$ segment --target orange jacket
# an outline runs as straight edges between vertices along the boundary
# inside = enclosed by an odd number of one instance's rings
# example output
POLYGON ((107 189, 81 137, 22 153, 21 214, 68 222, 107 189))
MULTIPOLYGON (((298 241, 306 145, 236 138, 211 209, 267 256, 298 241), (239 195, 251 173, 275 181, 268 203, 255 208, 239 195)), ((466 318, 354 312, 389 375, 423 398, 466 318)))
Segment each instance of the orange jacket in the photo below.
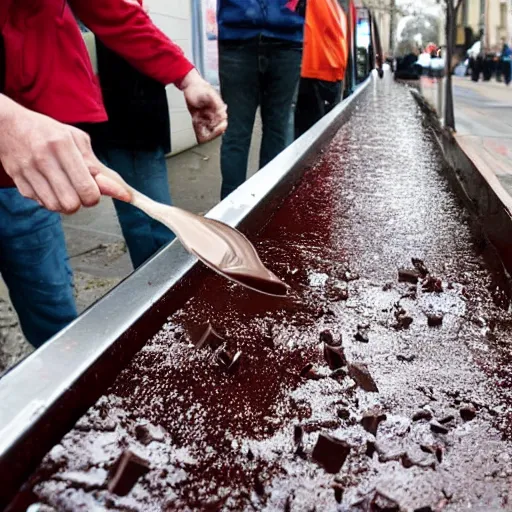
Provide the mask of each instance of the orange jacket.
POLYGON ((309 0, 307 4, 304 33, 304 44, 301 76, 305 78, 318 79, 333 82, 343 80, 347 63, 348 53, 347 37, 348 31, 346 16, 337 0, 309 0))

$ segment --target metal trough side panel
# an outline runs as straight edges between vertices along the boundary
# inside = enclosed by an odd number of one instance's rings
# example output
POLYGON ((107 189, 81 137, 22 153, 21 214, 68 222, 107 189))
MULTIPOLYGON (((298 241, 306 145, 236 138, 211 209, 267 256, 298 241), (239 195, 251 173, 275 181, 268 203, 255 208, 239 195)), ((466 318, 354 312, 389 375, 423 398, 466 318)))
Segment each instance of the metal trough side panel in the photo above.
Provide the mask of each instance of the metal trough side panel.
MULTIPOLYGON (((0 506, 2 510, 47 452, 74 424, 87 409, 98 399, 148 338, 155 334, 170 314, 178 309, 194 294, 201 272, 207 271, 176 242, 161 251, 136 272, 121 283, 68 327, 0 379, 0 506)), ((226 199, 211 210, 207 216, 237 227, 249 235, 257 231, 288 194, 321 149, 350 117, 360 96, 370 85, 374 77, 370 77, 357 91, 226 199)))

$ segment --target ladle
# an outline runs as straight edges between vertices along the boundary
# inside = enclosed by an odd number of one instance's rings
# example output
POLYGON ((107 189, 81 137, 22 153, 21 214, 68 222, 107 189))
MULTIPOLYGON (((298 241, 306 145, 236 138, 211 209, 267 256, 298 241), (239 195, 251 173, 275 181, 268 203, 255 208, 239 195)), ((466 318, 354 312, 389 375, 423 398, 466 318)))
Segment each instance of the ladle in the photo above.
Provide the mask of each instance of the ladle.
POLYGON ((287 293, 288 286, 263 265, 254 247, 246 237, 237 230, 219 221, 200 216, 173 206, 164 205, 151 199, 127 184, 118 173, 106 167, 102 167, 101 173, 117 182, 129 191, 131 198, 130 203, 166 226, 174 232, 187 251, 199 258, 203 263, 218 273, 235 282, 253 290, 270 295, 282 296, 287 293))

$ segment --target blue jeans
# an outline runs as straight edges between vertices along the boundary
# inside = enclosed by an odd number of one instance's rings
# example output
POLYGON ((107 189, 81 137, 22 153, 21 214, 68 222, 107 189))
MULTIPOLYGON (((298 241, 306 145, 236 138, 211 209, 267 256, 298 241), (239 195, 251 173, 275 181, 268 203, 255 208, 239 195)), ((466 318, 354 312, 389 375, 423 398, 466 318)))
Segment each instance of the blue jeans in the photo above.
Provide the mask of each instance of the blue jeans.
POLYGON ((36 202, 25 198, 14 188, 0 189, 0 272, 9 290, 10 297, 18 315, 24 335, 33 346, 38 347, 69 324, 77 315, 74 298, 72 273, 69 263, 60 216, 41 207, 36 202))
MULTIPOLYGON (((118 172, 128 184, 156 201, 166 204, 171 206, 171 201, 164 150, 144 151, 110 147, 106 148, 103 147, 97 150, 97 154, 104 164, 118 172)), ((148 216, 140 210, 126 203, 114 199, 114 203, 133 266, 137 268, 161 248, 171 242, 176 236, 168 228, 148 216)))
POLYGON ((302 48, 297 44, 260 37, 246 42, 219 42, 219 71, 221 94, 228 108, 228 127, 222 141, 221 154, 221 167, 222 177, 221 200, 227 196, 246 180, 248 157, 255 116, 258 107, 260 105, 263 128, 263 133, 260 151, 259 168, 263 167, 281 152, 290 142, 290 119, 292 107, 300 75, 302 48))

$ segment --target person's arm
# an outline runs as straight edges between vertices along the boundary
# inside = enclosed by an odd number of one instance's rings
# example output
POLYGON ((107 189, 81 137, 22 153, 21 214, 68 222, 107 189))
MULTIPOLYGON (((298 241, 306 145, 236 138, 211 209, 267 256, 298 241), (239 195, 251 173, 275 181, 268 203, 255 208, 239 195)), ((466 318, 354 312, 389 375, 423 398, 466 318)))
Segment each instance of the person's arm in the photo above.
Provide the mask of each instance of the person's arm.
POLYGON ((88 135, 77 128, 60 123, 44 115, 36 113, 23 107, 4 95, 0 93, 0 161, 5 171, 11 178, 22 195, 35 200, 50 210, 66 213, 73 213, 82 206, 92 206, 98 203, 101 193, 129 202, 130 196, 124 188, 100 174, 102 165, 93 153, 88 135))
POLYGON ((140 72, 166 85, 173 84, 183 91, 191 115, 196 136, 200 143, 208 141, 222 134, 227 126, 226 107, 217 92, 200 75, 186 58, 181 49, 156 27, 137 0, 69 0, 69 4, 77 17, 110 49, 122 57, 140 72))
POLYGON ((69 0, 68 2, 76 16, 110 49, 122 57, 140 72, 160 82, 164 85, 174 84, 179 85, 182 80, 194 67, 184 55, 182 50, 157 28, 137 0, 69 0))

